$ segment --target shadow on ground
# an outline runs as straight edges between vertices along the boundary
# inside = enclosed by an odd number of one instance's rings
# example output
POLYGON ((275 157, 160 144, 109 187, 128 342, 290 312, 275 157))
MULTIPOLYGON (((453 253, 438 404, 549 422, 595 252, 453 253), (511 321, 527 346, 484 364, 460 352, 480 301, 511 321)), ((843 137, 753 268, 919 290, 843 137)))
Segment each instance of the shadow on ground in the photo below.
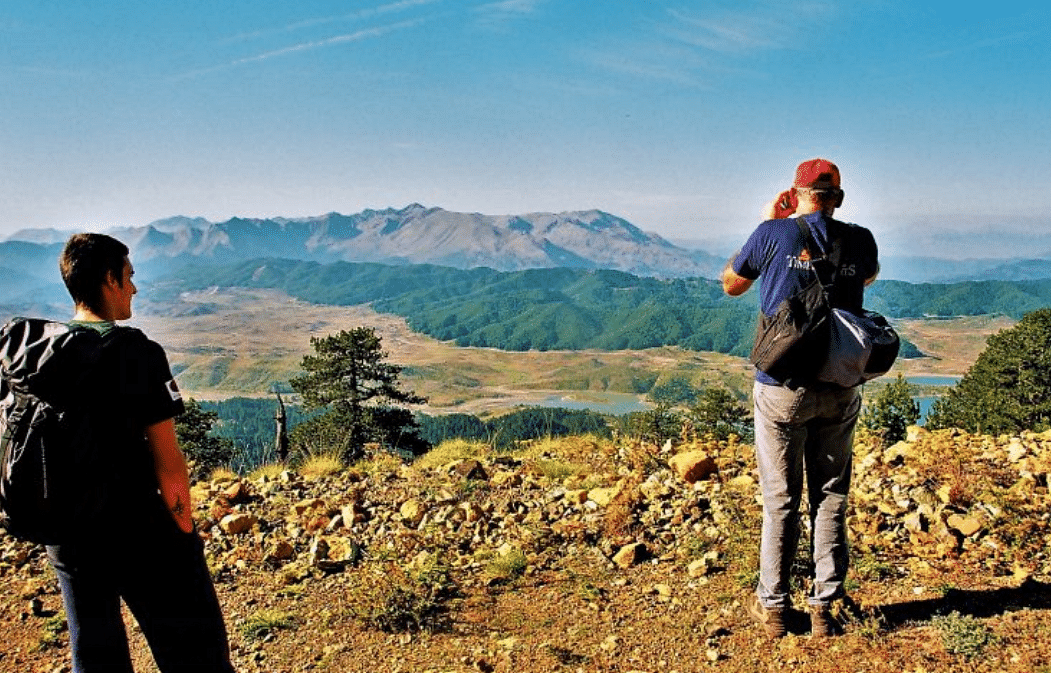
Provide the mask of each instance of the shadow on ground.
POLYGON ((876 608, 886 629, 892 630, 912 623, 928 621, 935 616, 957 612, 963 615, 979 618, 986 618, 1025 609, 1051 610, 1051 585, 1030 579, 1017 587, 988 590, 966 590, 950 589, 943 597, 906 602, 876 608))

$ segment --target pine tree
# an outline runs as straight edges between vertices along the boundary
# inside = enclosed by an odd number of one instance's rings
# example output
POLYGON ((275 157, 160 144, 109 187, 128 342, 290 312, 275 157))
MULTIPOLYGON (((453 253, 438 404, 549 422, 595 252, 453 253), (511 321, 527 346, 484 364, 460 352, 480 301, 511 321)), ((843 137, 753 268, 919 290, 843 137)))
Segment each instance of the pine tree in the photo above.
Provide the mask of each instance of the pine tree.
POLYGON ((927 419, 927 428, 957 427, 971 432, 998 434, 1028 430, 1043 431, 1051 428, 1051 307, 1027 313, 1019 323, 990 337, 985 349, 960 382, 933 405, 927 419))
POLYGON ((912 387, 900 372, 895 380, 883 388, 879 392, 862 414, 860 421, 861 425, 881 437, 885 443, 890 444, 905 439, 908 427, 916 423, 920 416, 920 405, 914 400, 912 387))
POLYGON ((732 433, 747 441, 752 441, 753 433, 750 421, 751 411, 726 389, 711 386, 703 391, 688 414, 698 433, 720 440, 727 440, 732 433))
POLYGON ((203 478, 214 469, 228 465, 234 456, 235 448, 233 441, 228 438, 216 437, 209 434, 218 417, 218 412, 203 410, 199 402, 190 397, 185 404, 183 413, 175 419, 176 436, 180 447, 187 458, 193 465, 192 477, 196 479, 203 478))
POLYGON ((368 443, 377 443, 389 449, 407 450, 413 453, 422 453, 427 447, 417 435, 417 425, 411 412, 393 405, 423 403, 427 400, 398 386, 401 367, 387 362, 388 353, 381 349, 381 339, 372 328, 360 327, 321 338, 310 338, 316 354, 305 356, 300 365, 307 373, 290 381, 292 388, 301 395, 306 409, 327 409, 326 413, 313 419, 298 433, 301 437, 310 430, 330 442, 329 448, 336 450, 347 463, 360 457, 368 443))

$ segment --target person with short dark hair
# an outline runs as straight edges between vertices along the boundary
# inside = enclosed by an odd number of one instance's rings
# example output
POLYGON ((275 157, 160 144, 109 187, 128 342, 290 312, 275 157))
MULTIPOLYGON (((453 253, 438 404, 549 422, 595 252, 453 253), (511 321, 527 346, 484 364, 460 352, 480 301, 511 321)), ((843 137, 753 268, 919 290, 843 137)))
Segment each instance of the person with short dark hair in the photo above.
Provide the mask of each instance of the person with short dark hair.
MULTIPOLYGON (((845 598, 844 583, 848 565, 845 513, 851 473, 853 435, 861 405, 859 387, 843 388, 836 385, 806 380, 781 380, 757 370, 754 387, 755 444, 763 504, 759 582, 748 608, 770 638, 786 635, 791 619, 790 574, 800 534, 799 513, 805 474, 808 490, 813 572, 809 604, 812 636, 829 636, 840 631, 830 610, 834 600, 845 598)), ((763 220, 739 253, 732 258, 722 273, 723 290, 730 296, 741 295, 760 279, 760 309, 765 316, 774 316, 780 303, 797 292, 813 279, 815 272, 810 259, 826 256, 838 240, 839 257, 830 295, 832 307, 861 311, 864 287, 874 281, 879 269, 877 245, 868 229, 839 221, 831 217, 844 199, 838 166, 825 159, 813 159, 799 164, 792 187, 782 192, 764 209, 763 220), (796 220, 801 216, 819 250, 807 250, 807 239, 796 220)))
POLYGON ((203 544, 193 525, 187 465, 176 439, 173 419, 183 411, 183 403, 162 348, 138 330, 115 324, 132 316, 132 299, 138 290, 132 279, 134 272, 125 244, 104 234, 76 234, 69 239, 60 258, 61 275, 75 303, 74 323, 100 331, 104 339, 96 369, 91 410, 93 431, 106 439, 99 443, 100 464, 89 478, 100 480, 104 496, 97 515, 70 541, 47 547, 48 558, 59 578, 69 627, 74 673, 133 673, 125 626, 120 615, 122 599, 137 620, 161 673, 232 673, 225 625, 203 552, 203 544))

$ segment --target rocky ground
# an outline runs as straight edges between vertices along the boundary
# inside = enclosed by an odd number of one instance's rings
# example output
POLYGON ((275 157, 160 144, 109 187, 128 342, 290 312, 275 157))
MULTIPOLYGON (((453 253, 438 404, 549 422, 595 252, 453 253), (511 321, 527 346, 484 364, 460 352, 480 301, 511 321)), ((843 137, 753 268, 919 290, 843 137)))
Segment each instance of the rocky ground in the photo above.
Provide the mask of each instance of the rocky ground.
MULTIPOLYGON (((852 539, 851 600, 837 609, 847 633, 835 639, 810 640, 804 618, 782 641, 769 642, 742 609, 754 585, 760 511, 750 446, 692 439, 653 447, 635 441, 580 438, 542 442, 498 456, 479 444, 447 443, 410 467, 382 457, 327 474, 315 465, 241 478, 230 476, 195 485, 196 515, 228 621, 238 671, 449 671, 821 671, 939 673, 950 671, 1007 671, 1051 673, 1051 534, 1048 529, 1051 433, 998 438, 914 428, 908 440, 886 448, 872 438, 859 437, 849 524, 852 539)), ((70 668, 60 596, 40 549, 0 537, 1 672, 69 672, 70 668)), ((133 632, 137 671, 155 670, 140 636, 133 632)), ((805 541, 797 563, 799 604, 805 594, 805 541)))

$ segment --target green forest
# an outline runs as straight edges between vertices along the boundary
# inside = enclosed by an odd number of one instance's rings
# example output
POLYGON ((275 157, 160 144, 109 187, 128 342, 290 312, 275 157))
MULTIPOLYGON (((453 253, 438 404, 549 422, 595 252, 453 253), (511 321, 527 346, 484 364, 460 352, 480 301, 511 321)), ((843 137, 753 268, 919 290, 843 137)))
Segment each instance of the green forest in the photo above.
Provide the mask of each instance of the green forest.
MULTIPOLYGON (((724 296, 719 282, 708 279, 660 279, 607 270, 547 269, 501 272, 485 268, 466 270, 429 265, 398 266, 363 263, 319 263, 265 258, 226 267, 198 267, 181 272, 178 280, 170 279, 160 286, 171 293, 215 286, 275 288, 304 301, 336 305, 371 304, 377 311, 405 317, 412 330, 463 346, 491 347, 514 351, 599 349, 615 350, 673 346, 745 356, 750 351, 755 323, 757 292, 733 300, 724 296)), ((877 281, 866 293, 866 306, 893 319, 1001 314, 1018 320, 1028 312, 1051 304, 1051 280, 1031 281, 974 281, 949 284, 912 284, 899 281, 877 281)), ((905 343, 901 357, 921 355, 912 344, 905 343)))
MULTIPOLYGON (((403 316, 414 330, 459 345, 519 350, 584 349, 618 350, 674 345, 690 349, 746 355, 751 346, 758 293, 752 292, 737 301, 724 296, 719 282, 702 278, 665 280, 606 270, 540 269, 503 273, 488 269, 461 270, 445 267, 343 263, 327 264, 268 259, 221 268, 198 268, 157 288, 172 293, 218 286, 279 289, 301 300, 334 305, 371 304, 377 311, 403 316)), ((648 423, 659 427, 660 409, 694 400, 701 391, 680 389, 670 384, 649 391, 659 410, 636 418, 608 418, 594 412, 532 408, 488 420, 462 414, 433 417, 416 414, 420 439, 432 446, 451 438, 480 439, 497 446, 524 439, 588 433, 607 434, 615 427, 648 423)), ((939 285, 880 280, 866 292, 866 305, 892 318, 942 317, 998 314, 1015 318, 1051 304, 1051 280, 1016 282, 981 281, 939 285)), ((201 404, 205 410, 217 412, 215 435, 233 440, 237 456, 235 470, 273 460, 275 400, 237 398, 201 404)), ((313 417, 297 406, 288 406, 288 429, 313 417)), ((921 355, 912 344, 903 344, 903 358, 921 355)))
MULTIPOLYGON (((616 420, 593 411, 556 408, 525 408, 486 421, 469 414, 426 415, 416 414, 420 437, 433 447, 448 439, 484 440, 497 448, 504 448, 518 441, 538 438, 591 434, 609 437, 616 420)), ((267 399, 237 397, 219 401, 203 401, 199 403, 203 410, 218 415, 210 434, 233 441, 234 448, 233 469, 243 472, 263 464, 276 462, 275 442, 276 434, 275 414, 277 410, 277 399, 267 399)), ((286 404, 286 424, 289 431, 312 416, 299 406, 286 404)))

